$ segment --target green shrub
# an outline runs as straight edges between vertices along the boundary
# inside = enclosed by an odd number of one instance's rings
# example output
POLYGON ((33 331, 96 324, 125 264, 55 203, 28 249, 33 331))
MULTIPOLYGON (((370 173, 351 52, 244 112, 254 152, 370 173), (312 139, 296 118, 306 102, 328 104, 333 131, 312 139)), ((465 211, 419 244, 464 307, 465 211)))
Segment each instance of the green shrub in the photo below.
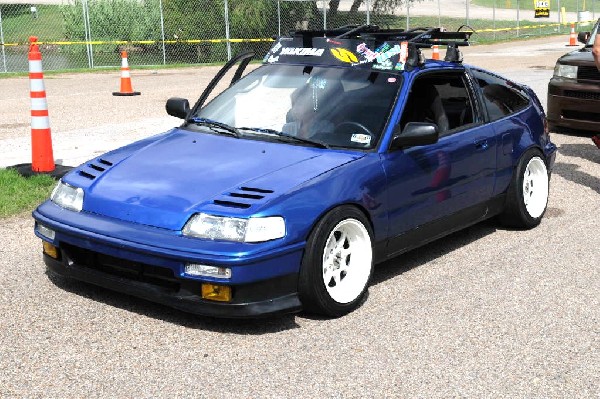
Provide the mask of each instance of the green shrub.
MULTIPOLYGON (((88 0, 90 31, 92 40, 118 40, 122 41, 145 40, 159 40, 161 36, 160 27, 160 12, 158 0, 88 0)), ((61 8, 64 21, 67 38, 73 40, 85 40, 82 0, 73 0, 61 8)))

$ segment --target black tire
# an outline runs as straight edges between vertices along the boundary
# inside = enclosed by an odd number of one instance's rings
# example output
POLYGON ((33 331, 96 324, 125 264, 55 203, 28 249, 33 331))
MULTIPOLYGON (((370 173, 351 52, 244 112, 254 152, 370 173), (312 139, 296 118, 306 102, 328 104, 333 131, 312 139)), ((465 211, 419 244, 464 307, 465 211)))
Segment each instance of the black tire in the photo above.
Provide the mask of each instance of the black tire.
POLYGON ((549 182, 550 178, 543 155, 538 149, 530 149, 520 159, 507 192, 507 196, 504 211, 500 214, 498 218, 502 224, 510 227, 526 229, 530 229, 539 225, 545 213, 547 206, 549 190, 549 182))
POLYGON ((372 232, 370 224, 362 212, 353 206, 343 206, 332 210, 319 221, 309 236, 302 262, 299 279, 299 295, 305 311, 332 317, 339 317, 352 311, 360 305, 367 292, 373 268, 372 232), (327 248, 329 256, 324 255, 327 248))

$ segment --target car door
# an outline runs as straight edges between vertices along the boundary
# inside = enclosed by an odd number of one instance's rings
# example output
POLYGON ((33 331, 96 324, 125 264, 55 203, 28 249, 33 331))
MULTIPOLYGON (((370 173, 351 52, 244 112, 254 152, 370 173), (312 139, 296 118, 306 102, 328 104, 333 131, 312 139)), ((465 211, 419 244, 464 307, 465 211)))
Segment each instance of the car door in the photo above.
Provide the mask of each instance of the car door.
POLYGON ((441 223, 452 216, 464 214, 466 218, 477 217, 466 212, 490 198, 494 185, 494 176, 496 165, 496 137, 493 129, 482 121, 480 108, 474 95, 472 81, 462 69, 432 73, 422 73, 413 79, 399 122, 401 129, 409 122, 435 122, 441 130, 438 143, 386 151, 382 156, 383 165, 388 181, 389 225, 389 237, 399 237, 411 230, 437 221, 441 223))

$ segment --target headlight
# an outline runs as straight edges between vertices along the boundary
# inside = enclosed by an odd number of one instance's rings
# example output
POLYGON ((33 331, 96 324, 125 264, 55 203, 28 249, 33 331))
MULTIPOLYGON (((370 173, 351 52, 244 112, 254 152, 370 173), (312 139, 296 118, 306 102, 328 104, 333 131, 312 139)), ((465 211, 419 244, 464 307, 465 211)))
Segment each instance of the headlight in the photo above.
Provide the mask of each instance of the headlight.
POLYGON ((576 79, 577 75, 578 67, 573 65, 568 65, 557 63, 555 66, 554 72, 554 76, 556 77, 560 77, 570 79, 576 79))
POLYGON ((50 198, 52 202, 64 208, 78 212, 82 210, 83 201, 84 193, 82 188, 77 188, 69 185, 60 181, 59 182, 53 191, 50 198))
POLYGON ((184 227, 182 231, 184 235, 215 240, 222 240, 244 242, 260 242, 267 241, 283 237, 285 234, 285 223, 283 217, 264 217, 250 218, 246 219, 216 216, 200 213, 191 217, 184 227))

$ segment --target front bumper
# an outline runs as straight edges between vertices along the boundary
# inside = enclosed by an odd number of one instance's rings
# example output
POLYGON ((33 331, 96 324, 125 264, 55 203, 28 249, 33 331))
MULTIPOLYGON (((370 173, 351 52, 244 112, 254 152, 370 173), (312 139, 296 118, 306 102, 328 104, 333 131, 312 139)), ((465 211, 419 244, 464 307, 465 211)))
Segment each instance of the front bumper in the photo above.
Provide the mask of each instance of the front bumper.
MULTIPOLYGON (((213 302, 201 299, 194 288, 199 289, 199 284, 181 282, 180 287, 175 290, 167 287, 117 276, 93 269, 85 265, 75 263, 61 250, 62 261, 53 259, 44 253, 44 262, 50 271, 60 275, 96 285, 112 290, 158 303, 189 313, 206 316, 233 318, 246 318, 262 316, 269 316, 297 312, 302 308, 297 293, 292 292, 276 297, 248 302, 227 303, 213 302)), ((287 289, 293 290, 297 285, 297 276, 289 275, 264 282, 252 284, 242 287, 237 287, 238 298, 241 290, 243 290, 242 296, 250 295, 273 288, 281 292, 287 289)))
POLYGON ((297 282, 304 242, 285 247, 248 245, 249 251, 240 251, 245 246, 233 246, 226 242, 221 249, 218 243, 210 242, 208 252, 203 242, 151 227, 134 224, 83 212, 79 213, 64 210, 47 201, 32 213, 36 222, 56 232, 54 238, 49 238, 36 231, 37 236, 59 249, 58 260, 44 254, 44 260, 48 268, 55 273, 156 302, 195 314, 222 317, 252 317, 294 312, 302 309, 297 293, 297 282), (191 276, 184 273, 186 263, 197 263, 230 268, 232 273, 231 279, 191 276), (203 283, 231 286, 232 298, 230 302, 217 302, 201 298, 201 287, 203 283))
POLYGON ((583 83, 573 80, 565 80, 553 78, 548 85, 547 112, 547 117, 550 129, 555 130, 562 128, 571 130, 600 131, 600 85, 592 83, 583 83))

